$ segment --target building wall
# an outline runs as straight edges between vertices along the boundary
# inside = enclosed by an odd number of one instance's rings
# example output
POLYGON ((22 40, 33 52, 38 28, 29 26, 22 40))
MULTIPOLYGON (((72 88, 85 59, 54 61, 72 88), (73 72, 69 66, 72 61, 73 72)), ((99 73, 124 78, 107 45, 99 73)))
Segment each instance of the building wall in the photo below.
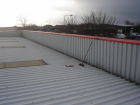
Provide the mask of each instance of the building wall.
POLYGON ((65 34, 46 32, 45 32, 25 31, 23 31, 22 35, 26 38, 39 43, 46 46, 54 49, 65 54, 73 57, 82 61, 85 57, 84 63, 85 62, 110 73, 121 77, 127 80, 140 84, 140 42, 138 41, 126 40, 109 38, 97 37, 89 36, 75 35, 69 34, 65 34), (89 49, 89 51, 87 54, 87 50, 89 49), (92 46, 89 48, 90 44, 92 46))

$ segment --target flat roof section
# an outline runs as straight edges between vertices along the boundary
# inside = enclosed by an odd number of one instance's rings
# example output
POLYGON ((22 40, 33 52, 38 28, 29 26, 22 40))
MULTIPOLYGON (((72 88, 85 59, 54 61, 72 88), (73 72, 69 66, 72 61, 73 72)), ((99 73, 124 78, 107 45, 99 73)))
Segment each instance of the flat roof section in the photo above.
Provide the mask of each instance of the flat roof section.
MULTIPOLYGON (((23 46, 28 46, 23 49, 0 49, 0 62, 12 62, 30 60, 42 59, 48 63, 48 65, 36 66, 28 67, 8 68, 0 69, 0 105, 140 105, 140 87, 123 79, 120 78, 105 72, 99 69, 87 65, 84 67, 79 66, 80 61, 70 57, 62 54, 49 48, 45 47, 31 41, 27 40, 23 38, 17 38, 21 42, 23 46), (74 65, 71 67, 67 67, 64 65, 74 65)), ((10 36, 8 39, 11 40, 10 36)))

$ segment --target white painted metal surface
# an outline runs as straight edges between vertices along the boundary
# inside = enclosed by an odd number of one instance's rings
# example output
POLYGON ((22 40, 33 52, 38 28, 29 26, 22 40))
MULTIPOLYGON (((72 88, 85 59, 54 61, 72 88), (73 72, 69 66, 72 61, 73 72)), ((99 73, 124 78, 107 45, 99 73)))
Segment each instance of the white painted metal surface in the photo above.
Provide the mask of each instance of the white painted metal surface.
POLYGON ((126 79, 140 84, 140 45, 135 45, 131 44, 121 43, 107 41, 99 40, 84 38, 69 36, 58 35, 38 32, 23 31, 23 36, 27 38, 28 39, 32 40, 49 47, 61 52, 67 55, 71 56, 80 60, 84 60, 83 59, 89 46, 92 40, 93 42, 93 43, 87 56, 85 62, 92 65, 102 69, 113 74, 115 74, 126 79))
MULTIPOLYGON (((8 37, 4 39, 11 40, 17 40, 20 42, 11 42, 11 44, 20 44, 27 47, 23 48, 15 49, 17 48, 7 49, 0 49, 0 62, 6 61, 10 61, 31 60, 44 59, 49 65, 42 66, 24 67, 14 68, 0 69, 0 105, 140 105, 140 87, 135 85, 136 84, 131 83, 113 75, 111 75, 99 69, 87 65, 83 67, 78 66, 79 61, 55 51, 30 41, 23 38, 12 38, 8 37), (65 67, 65 65, 75 65, 71 68, 69 67, 65 67)), ((80 43, 80 39, 70 39, 74 42, 73 46, 68 47, 74 49, 73 55, 78 56, 76 57, 80 57, 83 55, 76 55, 78 50, 82 51, 84 49, 76 49, 75 43, 80 43)), ((67 51, 67 49, 60 49, 59 50, 67 51)), ((96 57, 96 60, 100 60, 101 58, 96 57)), ((50 42, 54 39, 50 38, 50 42)), ((103 47, 103 43, 99 46, 103 47)), ((59 43, 63 40, 58 40, 59 43)), ((4 38, 0 38, 1 41, 4 38)), ((88 41, 85 38, 84 41, 88 41)), ((95 45, 92 49, 95 47, 98 48, 95 45)), ((98 56, 100 54, 94 54, 98 56)), ((102 64, 104 67, 104 62, 102 64)), ((99 41, 96 42, 99 43, 99 41)), ((2 42, 5 43, 7 42, 2 42)), ((101 49, 96 49, 99 50, 101 49)))

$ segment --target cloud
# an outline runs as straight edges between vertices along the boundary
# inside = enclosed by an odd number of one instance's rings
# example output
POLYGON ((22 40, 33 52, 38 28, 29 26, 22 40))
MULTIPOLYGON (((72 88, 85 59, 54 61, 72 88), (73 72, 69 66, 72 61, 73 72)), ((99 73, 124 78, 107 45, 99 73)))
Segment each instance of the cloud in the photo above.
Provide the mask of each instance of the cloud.
POLYGON ((127 19, 134 21, 140 21, 140 11, 139 13, 140 8, 139 3, 140 5, 140 0, 74 0, 78 3, 76 4, 79 5, 79 10, 81 13, 80 9, 81 11, 81 7, 83 11, 81 12, 86 13, 87 13, 91 11, 91 10, 96 11, 102 10, 103 11, 109 14, 110 15, 116 16, 119 20, 120 18, 120 21, 123 21, 127 19))

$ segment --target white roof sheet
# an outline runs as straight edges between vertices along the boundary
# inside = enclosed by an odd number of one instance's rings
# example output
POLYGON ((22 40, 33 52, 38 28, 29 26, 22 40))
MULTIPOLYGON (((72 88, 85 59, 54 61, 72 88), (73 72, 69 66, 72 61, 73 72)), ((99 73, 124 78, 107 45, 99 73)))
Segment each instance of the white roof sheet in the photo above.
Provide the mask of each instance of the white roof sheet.
MULTIPOLYGON (((0 62, 11 61, 35 60, 42 59, 46 61, 49 65, 40 66, 24 67, 12 68, 0 69, 0 105, 140 105, 140 87, 135 85, 136 84, 131 83, 113 75, 109 74, 91 66, 87 65, 85 67, 81 67, 78 65, 80 61, 78 61, 72 58, 38 44, 30 41, 23 38, 15 37, 11 38, 9 37, 5 37, 6 40, 17 40, 20 42, 10 42, 7 44, 14 45, 19 45, 26 46, 26 48, 0 48, 0 62), (74 65, 74 67, 65 67, 65 65, 74 65)), ((4 45, 8 43, 6 42, 0 42, 4 45)), ((1 37, 0 40, 4 40, 1 37)))

